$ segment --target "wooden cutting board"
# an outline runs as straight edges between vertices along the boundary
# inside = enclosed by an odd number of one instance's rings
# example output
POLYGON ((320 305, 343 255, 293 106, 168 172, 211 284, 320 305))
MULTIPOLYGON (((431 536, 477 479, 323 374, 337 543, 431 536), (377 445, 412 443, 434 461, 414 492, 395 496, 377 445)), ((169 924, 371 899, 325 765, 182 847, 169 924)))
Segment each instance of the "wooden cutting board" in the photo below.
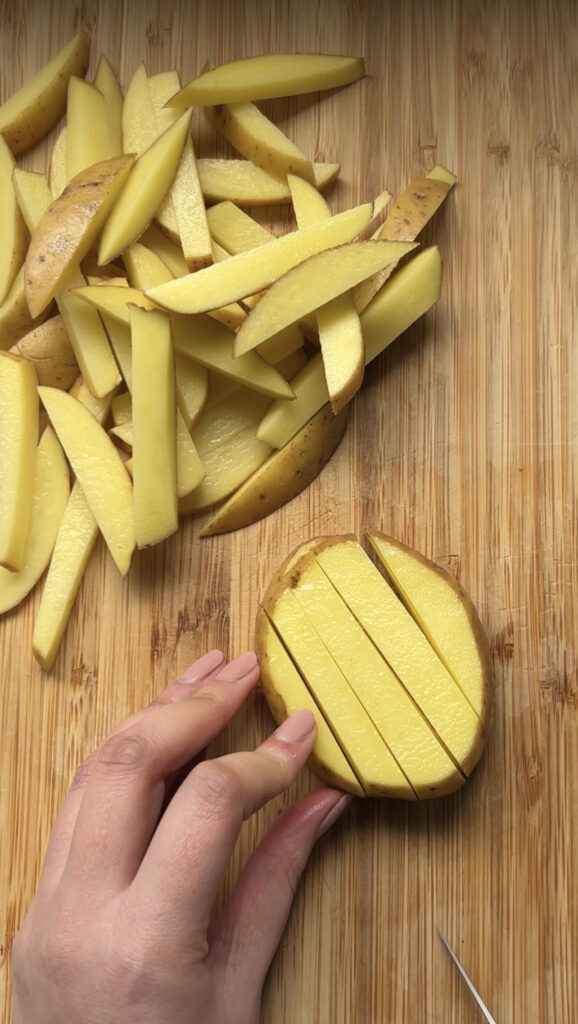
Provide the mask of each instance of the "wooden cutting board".
MULTIPOLYGON (((289 1024, 475 1024, 477 1012, 440 943, 437 928, 447 935, 500 1024, 577 1021, 578 863, 577 595, 578 375, 578 118, 578 9, 572 0, 413 0, 270 0, 199 0, 195 2, 5 0, 0 5, 0 85, 3 99, 83 26, 92 35, 91 75, 101 52, 109 57, 124 87, 141 59, 151 73, 177 66, 184 82, 209 62, 270 51, 315 50, 363 55, 367 79, 335 94, 271 103, 267 111, 315 158, 342 163, 341 180, 328 196, 334 210, 371 198, 386 187, 396 195, 412 177, 441 162, 457 174, 458 185, 425 236, 441 246, 445 278, 440 304, 369 369, 342 446, 309 491, 261 523, 231 536, 200 539, 201 516, 156 550, 140 554, 123 582, 100 546, 87 573, 54 672, 43 676, 30 653, 37 594, 0 622, 0 947, 2 1020, 9 1021, 9 947, 35 886, 50 825, 76 765, 113 724, 148 701, 198 654, 216 645, 232 656, 252 645, 255 610, 269 576, 289 550, 311 535, 377 527, 393 534, 449 568, 471 593, 489 634, 495 669, 495 710, 489 746, 471 781, 456 796, 418 805, 360 800, 317 846, 265 988, 263 1021, 289 1024)), ((258 694, 214 747, 215 752, 255 745, 273 724, 258 694)), ((317 784, 307 772, 289 796, 276 801, 247 826, 231 865, 228 888, 255 842, 289 799, 317 784)), ((21 159, 27 168, 46 169, 46 146, 21 159)), ((267 223, 280 232, 291 221, 272 209, 267 223)))

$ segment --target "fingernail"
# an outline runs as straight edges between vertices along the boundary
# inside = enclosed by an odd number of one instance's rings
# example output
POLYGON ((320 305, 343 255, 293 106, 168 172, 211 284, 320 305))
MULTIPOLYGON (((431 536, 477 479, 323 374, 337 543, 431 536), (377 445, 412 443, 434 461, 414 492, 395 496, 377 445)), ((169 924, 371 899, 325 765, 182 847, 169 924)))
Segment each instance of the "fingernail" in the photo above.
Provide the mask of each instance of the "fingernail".
POLYGON ((327 832, 331 827, 341 816, 352 801, 353 797, 349 794, 343 794, 330 809, 319 825, 317 831, 318 838, 327 832))
POLYGON ((258 662, 257 656, 254 652, 250 651, 239 656, 227 664, 219 673, 218 679, 228 681, 236 681, 241 679, 254 669, 258 662))
POLYGON ((217 669, 224 661, 224 654, 219 650, 212 650, 204 655, 195 662, 179 677, 178 682, 190 685, 200 682, 217 669))
POLYGON ((304 709, 294 713, 281 724, 277 729, 274 734, 275 739, 290 743, 302 742, 313 730, 315 726, 315 719, 313 714, 310 710, 304 709))

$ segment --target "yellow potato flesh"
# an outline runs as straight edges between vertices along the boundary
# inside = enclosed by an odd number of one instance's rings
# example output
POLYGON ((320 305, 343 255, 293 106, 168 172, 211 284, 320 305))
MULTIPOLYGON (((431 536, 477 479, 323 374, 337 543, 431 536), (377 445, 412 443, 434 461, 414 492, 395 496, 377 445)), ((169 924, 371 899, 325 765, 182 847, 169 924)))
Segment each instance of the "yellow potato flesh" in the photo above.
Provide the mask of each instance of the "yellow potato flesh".
POLYGON ((292 53, 257 56, 234 61, 208 70, 190 82, 170 101, 170 105, 178 107, 196 106, 232 102, 238 102, 290 96, 342 86, 359 80, 365 75, 364 61, 360 58, 339 55, 292 53))
MULTIPOLYGON (((272 449, 256 437, 255 426, 250 426, 237 433, 221 446, 202 452, 201 456, 206 475, 200 484, 188 495, 182 498, 179 503, 179 511, 184 514, 200 511, 225 499, 249 477, 265 460, 272 449)), ((193 441, 195 441, 195 424, 192 429, 193 441)))
POLYGON ((80 172, 93 165, 120 155, 118 151, 114 151, 111 142, 111 133, 109 127, 109 113, 105 97, 97 87, 73 75, 69 82, 66 120, 67 132, 66 161, 68 181, 74 179, 80 172))
POLYGON ((268 458, 232 495, 218 510, 207 526, 202 530, 202 535, 206 536, 242 528, 255 522, 279 508, 301 493, 318 475, 341 441, 347 426, 348 409, 335 416, 329 406, 325 406, 280 450, 272 452, 268 458))
MULTIPOLYGON (((252 349, 281 330, 334 299, 380 268, 406 255, 413 246, 404 243, 364 241, 341 245, 313 255, 292 267, 272 284, 249 314, 237 333, 235 344, 235 354, 240 355, 252 349)), ((319 230, 330 221, 324 221, 301 231, 319 230)), ((254 251, 259 253, 267 250, 264 246, 254 251)))
MULTIPOLYGON (((478 761, 485 744, 487 720, 481 721, 438 655, 437 647, 407 610, 405 594, 396 592, 354 536, 324 537, 305 542, 285 561, 265 592, 257 617, 256 644, 262 669, 264 694, 277 721, 287 703, 292 706, 305 697, 324 728, 328 726, 366 794, 423 799, 452 793, 464 783, 478 761), (301 680, 284 678, 287 664, 293 664, 301 680), (409 794, 392 771, 392 762, 405 778, 409 794), (365 757, 373 767, 370 774, 364 774, 360 766, 365 757), (377 735, 387 753, 381 762, 377 735)), ((401 552, 398 562, 419 562, 419 581, 424 580, 437 609, 430 622, 458 652, 473 643, 480 653, 473 671, 485 693, 484 708, 490 707, 491 675, 484 632, 467 596, 444 578, 442 590, 430 581, 439 576, 439 568, 380 534, 370 534, 367 540, 387 551, 401 552), (456 598, 464 603, 462 615, 451 613, 456 598), (461 622, 459 638, 452 638, 452 623, 461 622), (444 609, 450 608, 450 625, 444 624, 444 609)), ((315 747, 311 767, 334 785, 343 763, 315 747)))
POLYGON ((386 572, 416 620, 483 723, 488 718, 491 689, 489 684, 490 658, 487 640, 472 601, 452 576, 440 568, 435 568, 416 552, 394 540, 379 534, 369 534, 368 538, 386 572))
POLYGON ((153 546, 178 529, 176 442, 176 396, 174 363, 170 323, 165 314, 157 311, 146 311, 134 307, 131 312, 133 454, 132 478, 133 482, 135 534, 137 547, 153 546))
POLYGON ((52 193, 45 175, 38 172, 28 171, 20 167, 16 167, 13 173, 13 183, 18 203, 30 234, 34 234, 39 222, 52 201, 52 193))
POLYGON ((3 198, 3 209, 0 224, 0 303, 4 300, 24 260, 28 242, 28 233, 16 197, 13 182, 13 173, 15 166, 15 161, 11 151, 0 135, 0 194, 3 198))
MULTIPOLYGON (((77 269, 71 272, 68 281, 68 288, 63 289, 55 298, 62 317, 82 375, 94 395, 98 397, 103 397, 108 394, 120 383, 121 377, 113 355, 109 339, 98 312, 75 294, 76 290, 86 287, 86 281, 81 271, 77 269)), ((125 290, 117 287, 117 291, 125 290)))
POLYGON ((128 572, 135 544, 132 483, 120 456, 106 432, 87 408, 69 394, 52 388, 39 387, 39 394, 72 468, 81 485, 116 565, 123 576, 128 572))
POLYGON ((90 45, 88 36, 81 32, 75 37, 0 107, 0 132, 15 155, 24 152, 50 133, 65 112, 66 108, 68 81, 72 75, 83 76, 88 65, 90 45))
POLYGON ((24 564, 32 510, 39 413, 37 390, 37 378, 33 365, 25 359, 10 353, 0 352, 0 565, 11 571, 20 571, 24 564))
POLYGON ((32 644, 35 657, 45 671, 49 671, 52 667, 68 622, 88 562, 98 536, 98 526, 80 485, 75 482, 62 516, 51 557, 39 607, 35 617, 32 644))
POLYGON ((312 163, 286 135, 273 123, 264 114, 254 103, 246 102, 205 107, 205 111, 210 122, 231 144, 244 157, 265 170, 283 179, 289 174, 296 174, 313 183, 315 179, 312 163))
POLYGON ((324 223, 283 235, 260 247, 238 254, 223 262, 151 289, 146 293, 151 300, 161 306, 183 313, 195 313, 217 308, 268 287, 278 278, 296 264, 318 252, 352 240, 361 232, 368 222, 371 210, 370 204, 364 204, 334 216, 324 223))
POLYGON ((360 544, 352 539, 338 546, 327 545, 315 555, 320 565, 371 639, 403 684, 465 776, 469 775, 480 755, 485 739, 483 726, 471 704, 435 652, 415 621, 396 596, 379 571, 368 558, 360 544))
POLYGON ((108 121, 109 143, 111 155, 119 155, 123 152, 122 139, 122 119, 123 97, 121 88, 117 77, 109 61, 104 54, 100 56, 94 78, 94 84, 104 96, 108 114, 108 121))
MULTIPOLYGON (((238 159, 198 158, 197 165, 202 191, 207 202, 231 201, 241 206, 285 205, 291 202, 290 189, 285 181, 246 160, 238 159)), ((325 189, 339 175, 340 164, 318 162, 313 165, 315 185, 320 189, 325 189)))
POLYGON ((107 264, 121 254, 125 248, 139 237, 154 217, 155 213, 168 191, 176 173, 190 125, 190 112, 183 114, 136 159, 122 192, 111 212, 101 234, 98 258, 99 265, 107 264))
POLYGON ((57 534, 67 502, 70 488, 69 469, 61 447, 52 428, 47 426, 40 439, 31 478, 33 483, 32 509, 24 557, 19 571, 13 572, 0 566, 0 614, 18 605, 37 583, 49 563, 57 534))
POLYGON ((16 343, 11 350, 27 359, 35 366, 38 384, 59 387, 67 391, 79 375, 79 368, 61 316, 57 315, 40 324, 16 343))

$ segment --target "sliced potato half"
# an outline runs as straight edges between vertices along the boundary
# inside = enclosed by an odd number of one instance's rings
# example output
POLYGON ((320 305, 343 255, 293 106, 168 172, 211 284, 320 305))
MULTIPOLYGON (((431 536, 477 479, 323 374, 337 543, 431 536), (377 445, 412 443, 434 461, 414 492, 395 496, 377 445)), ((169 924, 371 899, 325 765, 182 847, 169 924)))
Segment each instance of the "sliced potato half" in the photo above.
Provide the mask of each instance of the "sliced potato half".
POLYGON ((333 760, 324 741, 323 751, 315 747, 312 766, 322 778, 351 792, 356 792, 343 768, 342 755, 364 794, 421 800, 450 793, 462 786, 477 764, 486 743, 491 702, 491 661, 486 636, 471 600, 449 574, 417 552, 378 532, 368 533, 365 545, 377 558, 371 558, 364 545, 353 535, 320 538, 301 545, 283 564, 265 592, 258 614, 256 644, 261 664, 263 691, 277 722, 290 710, 313 703, 324 732, 329 727, 341 754, 333 760), (301 678, 298 683, 284 673, 287 659, 301 678), (285 652, 285 662, 279 654, 279 643, 285 652), (308 699, 299 705, 299 692, 308 699))

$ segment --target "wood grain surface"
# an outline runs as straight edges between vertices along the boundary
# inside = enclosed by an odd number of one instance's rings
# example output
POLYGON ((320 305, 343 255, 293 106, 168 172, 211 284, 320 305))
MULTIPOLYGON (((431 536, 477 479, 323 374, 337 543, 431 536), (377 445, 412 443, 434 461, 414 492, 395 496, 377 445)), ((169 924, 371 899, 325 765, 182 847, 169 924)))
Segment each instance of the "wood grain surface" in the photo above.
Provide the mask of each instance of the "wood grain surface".
MULTIPOLYGON (((499 1024, 569 1024, 577 1020, 578 894, 578 730, 577 726, 578 478, 578 286, 578 7, 573 0, 307 0, 180 0, 1 1, 0 6, 0 90, 3 99, 83 26, 92 36, 91 74, 101 52, 109 57, 124 87, 141 59, 151 73, 177 66, 184 82, 205 64, 270 51, 315 50, 363 55, 368 69, 364 81, 327 95, 275 101, 265 108, 311 157, 341 163, 341 178, 327 197, 335 210, 372 198, 383 187, 397 194, 412 177, 441 162, 457 174, 458 184, 424 237, 440 244, 444 265, 443 295, 437 307, 369 368, 345 440, 320 477, 302 496, 261 523, 230 536, 200 539, 203 517, 185 522, 179 534, 153 551, 139 553, 125 582, 100 546, 87 573, 54 672, 44 676, 31 657, 31 634, 39 592, 0 622, 0 1014, 9 1022, 9 946, 34 890, 51 823, 77 764, 117 721, 146 702, 207 647, 220 646, 231 656, 251 646, 256 605, 270 575, 287 552, 309 536, 375 527, 391 533, 448 567, 470 592, 489 634, 495 669, 495 708, 489 746, 474 776, 458 794, 425 804, 357 800, 314 852, 266 985, 262 1021, 274 1024, 474 1024, 479 1015, 438 939, 439 927, 456 949, 499 1024)), ((258 693, 213 748, 217 752, 255 745, 271 730, 270 717, 258 693)), ((225 892, 258 838, 290 799, 318 783, 306 772, 294 789, 247 824, 229 870, 225 892)), ((20 160, 25 167, 44 170, 50 140, 20 160)), ((288 215, 265 211, 273 230, 286 230, 288 215)))

